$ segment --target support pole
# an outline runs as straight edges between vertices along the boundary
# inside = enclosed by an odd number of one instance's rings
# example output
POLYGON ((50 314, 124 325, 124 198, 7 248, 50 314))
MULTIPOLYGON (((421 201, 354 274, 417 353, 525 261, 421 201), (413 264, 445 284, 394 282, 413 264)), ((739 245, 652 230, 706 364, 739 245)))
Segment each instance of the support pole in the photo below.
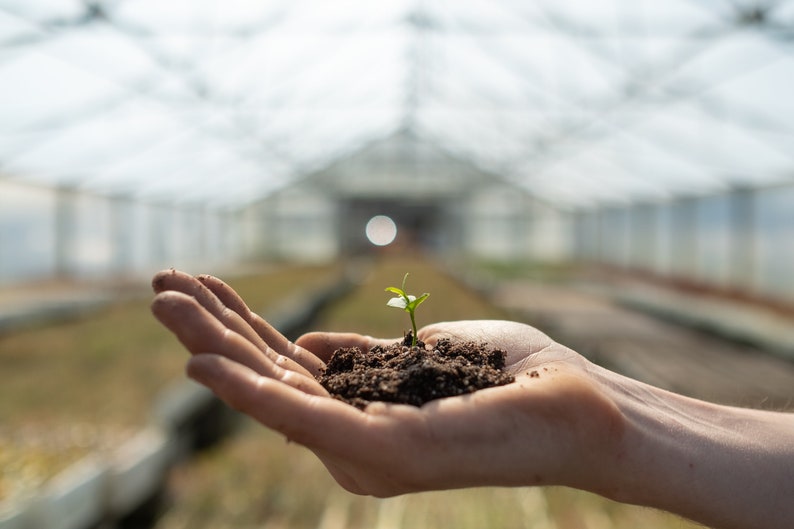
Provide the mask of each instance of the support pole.
POLYGON ((730 203, 730 248, 729 252, 731 259, 729 272, 732 283, 739 289, 752 290, 755 286, 755 273, 757 265, 758 251, 756 244, 756 230, 755 191, 746 187, 738 187, 731 190, 729 197, 730 203))
POLYGON ((671 220, 672 230, 672 249, 673 253, 671 267, 674 275, 691 281, 697 278, 698 272, 698 235, 697 212, 697 199, 692 197, 684 197, 678 199, 673 205, 673 216, 671 220))
POLYGON ((134 225, 132 212, 133 208, 132 200, 129 195, 124 194, 111 197, 111 230, 110 234, 113 250, 112 275, 123 275, 131 271, 133 267, 133 243, 134 245, 133 229, 134 225))
POLYGON ((55 189, 54 240, 55 251, 54 256, 54 273, 56 277, 63 278, 71 276, 74 271, 72 267, 73 263, 74 247, 77 242, 76 202, 77 194, 72 186, 60 186, 55 189))

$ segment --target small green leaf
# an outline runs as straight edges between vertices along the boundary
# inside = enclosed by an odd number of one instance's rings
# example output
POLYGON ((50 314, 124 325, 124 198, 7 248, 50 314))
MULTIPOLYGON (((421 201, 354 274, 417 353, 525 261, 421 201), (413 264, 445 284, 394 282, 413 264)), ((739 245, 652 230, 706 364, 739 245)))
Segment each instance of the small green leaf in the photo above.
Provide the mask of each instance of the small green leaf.
POLYGON ((399 295, 405 297, 407 297, 406 293, 402 290, 396 287, 387 287, 385 290, 399 295))
POLYGON ((429 293, 424 293, 418 298, 405 292, 405 284, 409 274, 407 272, 403 279, 402 288, 392 287, 387 287, 385 291, 394 293, 400 296, 391 299, 387 302, 387 306, 400 308, 409 313, 412 327, 412 346, 415 346, 417 342, 417 332, 414 313, 417 307, 429 297, 429 293))
POLYGON ((414 311, 423 301, 424 301, 429 297, 429 293, 424 293, 418 298, 413 297, 415 296, 410 296, 408 297, 412 300, 409 304, 414 311))

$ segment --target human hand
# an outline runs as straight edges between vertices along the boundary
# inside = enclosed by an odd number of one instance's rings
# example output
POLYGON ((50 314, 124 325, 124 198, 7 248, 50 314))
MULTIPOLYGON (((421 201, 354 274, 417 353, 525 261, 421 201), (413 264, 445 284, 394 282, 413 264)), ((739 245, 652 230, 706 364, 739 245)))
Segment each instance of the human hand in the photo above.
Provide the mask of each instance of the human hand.
POLYGON ((235 292, 221 281, 209 276, 193 277, 173 270, 159 273, 152 283, 157 294, 151 307, 156 317, 178 337, 192 355, 187 368, 189 375, 215 392, 223 401, 316 453, 340 485, 355 493, 388 496, 414 491, 486 485, 563 484, 596 491, 604 455, 615 452, 622 432, 622 416, 601 388, 597 367, 530 326, 506 321, 479 321, 436 323, 418 331, 419 339, 432 345, 440 338, 481 341, 506 352, 506 368, 517 377, 514 383, 460 396, 433 401, 421 407, 373 402, 363 411, 335 399, 314 379, 336 348, 356 346, 364 350, 396 341, 349 333, 308 333, 293 344, 248 308, 235 292))

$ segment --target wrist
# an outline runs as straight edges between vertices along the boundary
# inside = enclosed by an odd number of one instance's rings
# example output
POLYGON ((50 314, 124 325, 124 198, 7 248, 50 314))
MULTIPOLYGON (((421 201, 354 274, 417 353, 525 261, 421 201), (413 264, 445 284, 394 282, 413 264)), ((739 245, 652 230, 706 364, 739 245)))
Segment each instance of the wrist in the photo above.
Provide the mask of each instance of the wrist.
POLYGON ((737 408, 704 402, 661 390, 611 373, 604 376, 612 398, 626 420, 624 434, 612 453, 604 459, 606 480, 596 492, 618 501, 663 509, 703 523, 722 528, 765 527, 791 527, 794 520, 790 499, 794 493, 794 415, 737 408), (778 514, 779 521, 770 518, 772 511, 778 514))

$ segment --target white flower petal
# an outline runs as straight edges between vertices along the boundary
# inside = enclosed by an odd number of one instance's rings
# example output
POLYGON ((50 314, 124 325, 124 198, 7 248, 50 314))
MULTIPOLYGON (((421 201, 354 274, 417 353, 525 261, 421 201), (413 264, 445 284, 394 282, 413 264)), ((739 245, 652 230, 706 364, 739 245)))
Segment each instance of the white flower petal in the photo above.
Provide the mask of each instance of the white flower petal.
POLYGON ((404 298, 400 297, 394 297, 396 298, 391 298, 387 303, 388 306, 404 309, 406 308, 407 304, 404 298))

